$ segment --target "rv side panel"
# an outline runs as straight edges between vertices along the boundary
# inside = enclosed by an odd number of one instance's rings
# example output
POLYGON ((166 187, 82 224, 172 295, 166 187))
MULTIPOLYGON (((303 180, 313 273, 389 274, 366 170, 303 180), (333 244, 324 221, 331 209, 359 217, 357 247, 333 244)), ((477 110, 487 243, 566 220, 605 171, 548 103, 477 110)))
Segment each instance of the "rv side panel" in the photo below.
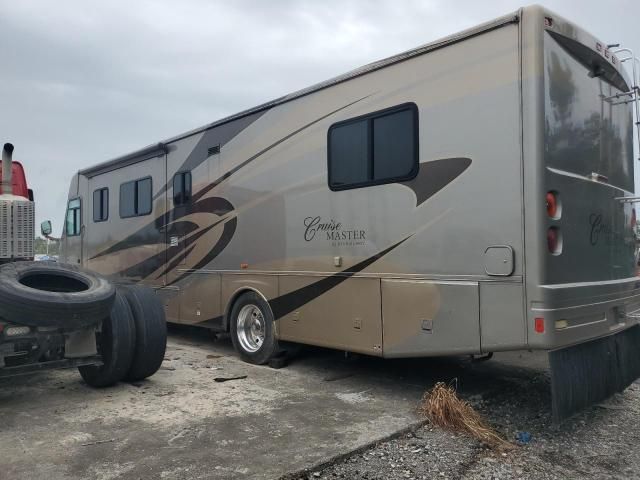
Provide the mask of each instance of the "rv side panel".
MULTIPOLYGON (((108 222, 89 223, 90 267, 124 281, 141 281, 159 288, 170 320, 228 329, 228 313, 239 292, 253 290, 267 299, 276 320, 276 332, 284 339, 386 356, 430 355, 449 352, 476 353, 500 344, 500 330, 509 331, 508 345, 515 346, 524 335, 523 311, 495 319, 490 308, 484 308, 483 291, 491 302, 508 300, 493 285, 522 285, 524 274, 523 251, 519 44, 519 27, 514 17, 469 37, 297 97, 266 110, 163 143, 138 162, 131 156, 84 171, 96 190, 110 184, 112 211, 118 212, 117 193, 122 183, 153 173, 153 214, 143 218, 111 215, 108 222), (402 111, 415 139, 415 165, 400 178, 384 177, 384 167, 372 181, 330 186, 331 133, 340 126, 364 121, 389 129, 388 140, 400 133, 389 117, 402 111), (187 202, 176 201, 176 179, 188 173, 191 193, 187 202), (402 298, 410 312, 398 313, 397 298, 402 298), (452 325, 464 319, 463 335, 452 325)), ((391 159, 398 152, 369 138, 370 144, 391 159)), ((504 289, 508 296, 523 290, 504 289)))
POLYGON ((139 282, 155 287, 164 286, 163 278, 159 274, 166 264, 165 233, 159 220, 166 214, 166 199, 164 195, 154 195, 166 182, 166 158, 162 155, 91 177, 87 179, 87 195, 85 213, 85 226, 83 238, 86 251, 85 265, 94 270, 115 279, 127 282, 139 282), (100 201, 100 196, 96 192, 103 189, 108 189, 108 209, 105 213, 106 220, 101 221, 99 215, 99 207, 93 203, 100 201))

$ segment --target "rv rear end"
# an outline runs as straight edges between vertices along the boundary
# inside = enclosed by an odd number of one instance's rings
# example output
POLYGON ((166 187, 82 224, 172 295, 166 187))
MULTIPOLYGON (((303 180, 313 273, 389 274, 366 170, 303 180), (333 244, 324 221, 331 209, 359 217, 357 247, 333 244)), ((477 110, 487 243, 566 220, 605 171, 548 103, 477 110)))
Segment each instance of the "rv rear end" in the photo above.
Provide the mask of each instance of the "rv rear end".
POLYGON ((613 49, 555 14, 535 7, 524 10, 523 18, 523 93, 525 245, 528 347, 549 350, 556 419, 574 409, 623 389, 640 374, 639 329, 635 313, 640 307, 640 282, 636 274, 634 225, 636 218, 634 206, 633 95, 635 81, 623 71, 624 54, 617 56, 613 49))

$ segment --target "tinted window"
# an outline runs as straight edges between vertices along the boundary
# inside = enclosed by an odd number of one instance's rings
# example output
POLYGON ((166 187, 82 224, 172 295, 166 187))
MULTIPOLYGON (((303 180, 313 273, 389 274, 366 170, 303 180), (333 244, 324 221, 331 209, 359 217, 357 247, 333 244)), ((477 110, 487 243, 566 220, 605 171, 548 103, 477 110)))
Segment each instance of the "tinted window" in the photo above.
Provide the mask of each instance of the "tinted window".
POLYGON ((125 183, 120 186, 120 204, 119 209, 121 218, 136 216, 148 215, 152 210, 152 183, 151 178, 146 178, 125 183))
POLYGON ((336 190, 408 180, 416 175, 418 170, 418 114, 415 104, 408 104, 332 125, 329 131, 328 152, 329 157, 328 170, 330 188, 336 190))
POLYGON ((180 205, 188 203, 191 199, 192 185, 191 172, 180 172, 175 175, 173 179, 173 197, 174 205, 180 205))
POLYGON ((65 225, 65 232, 67 236, 75 236, 80 234, 81 220, 81 207, 80 198, 69 200, 68 206, 65 225))
POLYGON ((369 151, 368 136, 368 121, 362 120, 331 129, 329 141, 331 150, 331 181, 332 185, 339 186, 366 182, 370 177, 369 151))
POLYGON ((416 160, 414 140, 415 134, 413 119, 414 112, 410 109, 373 119, 373 152, 374 180, 382 180, 403 177, 412 171, 416 160))
POLYGON ((109 206, 109 193, 107 188, 103 188, 94 191, 93 196, 93 218, 94 222, 100 222, 108 220, 109 206))
POLYGON ((136 182, 135 181, 131 182, 128 182, 120 186, 120 195, 119 208, 121 217, 131 217, 136 215, 136 210, 135 206, 136 200, 136 182))
POLYGON ((151 213, 152 207, 152 185, 151 178, 147 178, 142 180, 137 181, 137 208, 136 215, 145 215, 151 213))

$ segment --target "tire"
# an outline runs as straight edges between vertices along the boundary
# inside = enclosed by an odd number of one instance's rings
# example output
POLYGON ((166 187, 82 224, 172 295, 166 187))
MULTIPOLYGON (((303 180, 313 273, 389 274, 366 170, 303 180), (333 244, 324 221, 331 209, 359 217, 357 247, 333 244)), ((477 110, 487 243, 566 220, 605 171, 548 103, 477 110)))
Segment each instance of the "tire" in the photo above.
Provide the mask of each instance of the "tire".
POLYGON ((135 346, 135 326, 133 316, 127 301, 122 293, 118 291, 115 295, 115 300, 110 315, 102 322, 102 330, 97 335, 97 344, 99 353, 102 357, 103 365, 99 366, 85 366, 79 367, 79 372, 86 383, 91 386, 100 388, 110 386, 123 379, 131 367, 135 346))
POLYGON ((231 311, 230 318, 231 336, 234 347, 241 359, 249 363, 261 365, 266 363, 279 353, 279 346, 275 334, 273 314, 268 304, 261 296, 254 292, 246 292, 236 300, 231 311))
POLYGON ((26 261, 6 264, 0 267, 0 317, 11 323, 35 327, 48 327, 53 326, 77 329, 95 325, 108 316, 114 303, 115 287, 102 276, 73 265, 26 261))
POLYGON ((163 362, 166 348, 167 334, 167 327, 164 308, 158 297, 150 288, 135 285, 123 287, 122 291, 132 311, 136 333, 136 338, 133 359, 125 380, 130 381, 138 381, 146 378, 156 373, 163 362))

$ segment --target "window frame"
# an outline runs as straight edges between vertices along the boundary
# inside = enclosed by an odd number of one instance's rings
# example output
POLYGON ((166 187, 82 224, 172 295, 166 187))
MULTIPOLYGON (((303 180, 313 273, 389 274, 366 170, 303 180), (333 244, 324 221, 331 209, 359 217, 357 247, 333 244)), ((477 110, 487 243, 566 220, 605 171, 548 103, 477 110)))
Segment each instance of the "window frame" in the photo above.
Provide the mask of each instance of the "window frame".
MULTIPOLYGON (((175 173, 172 180, 172 199, 174 207, 177 206, 182 206, 186 205, 190 203, 193 195, 193 183, 191 170, 183 170, 175 173), (178 176, 182 177, 184 179, 188 175, 189 181, 189 194, 188 198, 183 201, 179 203, 176 202, 175 185, 175 181, 178 176)), ((183 179, 182 182, 182 196, 184 200, 185 188, 184 190, 185 184, 183 179)))
MULTIPOLYGON (((109 201, 109 197, 110 195, 108 187, 101 187, 93 191, 92 202, 92 206, 93 222, 98 223, 108 221, 109 217, 109 212, 110 208, 109 201), (106 191, 106 204, 107 205, 102 204, 102 193, 100 195, 101 207, 105 207, 106 206, 106 215, 104 218, 96 219, 95 212, 95 194, 98 192, 102 192, 106 191)), ((100 213, 105 213, 102 208, 100 213)))
POLYGON ((119 189, 119 215, 121 219, 131 218, 145 216, 150 215, 153 211, 153 180, 151 175, 147 176, 121 183, 119 189), (148 179, 150 182, 150 207, 149 211, 142 213, 138 212, 138 183, 148 179), (134 214, 130 215, 123 215, 122 209, 123 205, 122 198, 122 187, 131 183, 135 183, 134 192, 134 214))
POLYGON ((417 105, 412 102, 408 102, 380 110, 344 120, 333 124, 329 128, 327 134, 327 179, 328 185, 331 191, 339 191, 393 183, 403 182, 411 180, 417 176, 419 169, 419 113, 417 105), (334 129, 351 124, 363 121, 367 121, 368 149, 367 155, 368 161, 368 169, 373 165, 374 158, 373 145, 374 141, 373 128, 374 120, 398 112, 408 111, 412 112, 414 125, 412 138, 414 151, 413 154, 413 168, 407 175, 396 177, 392 177, 378 180, 372 179, 364 182, 350 183, 342 185, 334 185, 332 177, 332 167, 331 134, 334 129))
MULTIPOLYGON (((82 231, 82 198, 79 196, 68 199, 67 207, 65 216, 64 231, 65 237, 73 237, 80 236, 82 231), (78 219, 77 229, 77 233, 71 234, 68 233, 68 218, 70 209, 69 206, 72 202, 78 200, 78 207, 73 210, 78 210, 78 214, 77 221, 78 219)), ((74 226, 76 226, 75 223, 74 221, 74 226)))

